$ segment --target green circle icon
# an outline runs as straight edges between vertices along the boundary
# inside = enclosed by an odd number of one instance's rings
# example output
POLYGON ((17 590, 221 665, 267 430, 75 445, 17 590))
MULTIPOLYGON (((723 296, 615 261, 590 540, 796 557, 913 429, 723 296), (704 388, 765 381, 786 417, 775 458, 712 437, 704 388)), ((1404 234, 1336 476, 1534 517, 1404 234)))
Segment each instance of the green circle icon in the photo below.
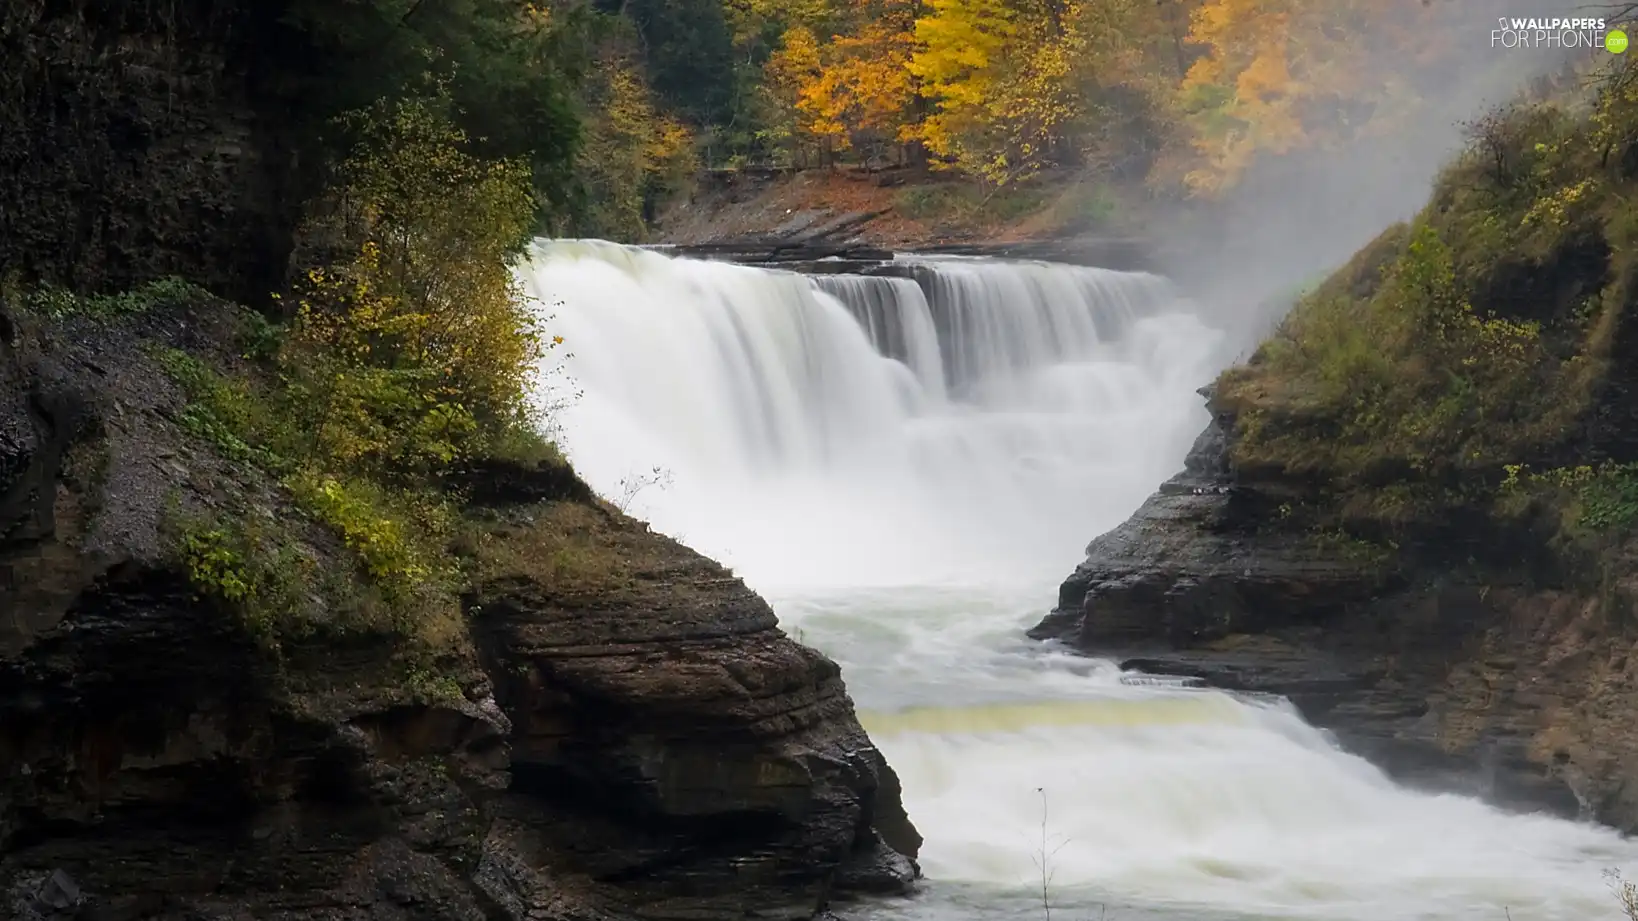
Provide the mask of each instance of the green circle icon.
POLYGON ((1626 52, 1628 45, 1628 37, 1624 31, 1620 30, 1613 30, 1606 34, 1605 46, 1608 51, 1615 54, 1620 54, 1626 52))

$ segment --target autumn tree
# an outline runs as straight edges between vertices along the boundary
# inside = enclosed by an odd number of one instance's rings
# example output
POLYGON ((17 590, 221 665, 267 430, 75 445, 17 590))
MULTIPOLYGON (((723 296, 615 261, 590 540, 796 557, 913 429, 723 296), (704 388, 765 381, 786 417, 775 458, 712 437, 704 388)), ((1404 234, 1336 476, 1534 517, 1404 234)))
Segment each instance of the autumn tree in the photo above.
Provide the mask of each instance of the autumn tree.
POLYGON ((311 449, 337 465, 374 474, 422 472, 480 451, 511 427, 522 425, 533 366, 543 353, 532 311, 509 268, 510 258, 522 249, 532 230, 533 208, 529 167, 522 161, 489 161, 473 154, 473 140, 457 126, 457 110, 444 86, 436 94, 379 102, 346 118, 360 142, 337 169, 337 185, 311 218, 306 235, 356 244, 352 257, 310 269, 296 293, 299 306, 285 349, 283 373, 295 394, 303 429, 315 440, 311 449))
POLYGON ((1234 183, 1255 158, 1323 145, 1350 137, 1375 115, 1380 103, 1413 97, 1405 67, 1415 66, 1430 41, 1437 41, 1441 31, 1430 27, 1439 11, 1419 2, 1384 2, 1380 0, 1206 0, 1193 14, 1189 39, 1205 53, 1193 63, 1178 88, 1179 105, 1191 133, 1191 161, 1184 169, 1183 181, 1194 193, 1216 194, 1234 183))
POLYGON ((913 49, 914 9, 911 0, 859 0, 837 24, 845 28, 822 43, 810 27, 798 24, 787 31, 777 54, 771 59, 768 73, 774 85, 787 98, 798 131, 819 141, 827 153, 832 150, 860 150, 866 159, 879 160, 893 143, 910 139, 914 135, 908 125, 915 89, 909 65, 913 49))
POLYGON ((1084 168, 1124 181, 1140 181, 1147 175, 1165 146, 1174 142, 1178 127, 1174 112, 1175 90, 1200 52, 1187 42, 1191 16, 1201 0, 1098 0, 1081 4, 1076 28, 1089 38, 1072 60, 1081 109, 1071 138, 1076 156, 1084 168))
POLYGON ((577 166, 584 195, 582 232, 629 241, 642 240, 659 201, 683 189, 697 168, 691 130, 680 119, 663 111, 648 85, 636 56, 617 46, 606 50, 596 64, 585 89, 585 139, 577 166))
MULTIPOLYGON (((807 29, 810 35, 827 34, 836 14, 832 0, 724 0, 723 7, 732 40, 735 88, 729 124, 707 127, 709 138, 722 142, 728 163, 781 161, 790 158, 798 136, 795 72, 809 63, 798 53, 795 59, 785 52, 789 32, 807 29)), ((789 48, 800 53, 800 37, 789 48)))
POLYGON ((1011 7, 1003 0, 929 0, 915 27, 917 46, 908 68, 921 81, 920 92, 934 102, 935 109, 919 131, 929 150, 957 167, 999 185, 1028 176, 1049 160, 1066 124, 1076 115, 1078 99, 1070 77, 1075 57, 1085 51, 1086 37, 1075 27, 1079 8, 1050 0, 1034 8, 1011 7))

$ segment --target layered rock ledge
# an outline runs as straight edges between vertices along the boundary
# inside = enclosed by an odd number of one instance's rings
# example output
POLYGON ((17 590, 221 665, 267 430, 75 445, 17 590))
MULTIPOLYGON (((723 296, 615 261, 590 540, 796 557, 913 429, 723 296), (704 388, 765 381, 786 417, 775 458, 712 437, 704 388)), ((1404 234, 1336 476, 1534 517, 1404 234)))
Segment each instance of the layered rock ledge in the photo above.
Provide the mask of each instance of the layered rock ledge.
MULTIPOLYGON (((274 516, 298 515, 276 483, 188 434, 183 396, 149 354, 155 344, 213 356, 228 342, 213 316, 170 311, 117 322, 23 323, 0 307, 0 916, 21 919, 300 919, 304 921, 810 917, 849 892, 905 892, 914 878, 918 836, 903 813, 894 776, 857 722, 836 663, 786 637, 768 606, 730 573, 600 503, 564 468, 471 470, 467 487, 483 573, 467 601, 467 634, 447 637, 437 660, 408 665, 391 634, 358 633, 266 649, 238 617, 196 594, 166 544, 165 517, 173 510, 250 507, 274 516)), ((338 548, 315 536, 315 572, 346 569, 338 548)))
MULTIPOLYGON (((1125 524, 1091 542, 1086 559, 1062 585, 1056 608, 1029 633, 1146 673, 1191 677, 1221 689, 1287 697, 1311 723, 1333 730, 1341 743, 1410 783, 1480 795, 1507 806, 1595 818, 1629 831, 1638 829, 1638 738, 1629 717, 1638 710, 1638 655, 1620 612, 1629 609, 1634 585, 1626 578, 1598 593, 1543 586, 1523 564, 1508 568, 1464 557, 1463 546, 1404 546, 1386 559, 1335 535, 1304 530, 1283 517, 1304 485, 1261 472, 1233 470, 1228 450, 1235 419, 1206 391, 1214 419, 1195 444, 1182 471, 1161 487, 1125 524)), ((1502 535, 1481 531, 1470 535, 1473 545, 1494 544, 1502 535)))

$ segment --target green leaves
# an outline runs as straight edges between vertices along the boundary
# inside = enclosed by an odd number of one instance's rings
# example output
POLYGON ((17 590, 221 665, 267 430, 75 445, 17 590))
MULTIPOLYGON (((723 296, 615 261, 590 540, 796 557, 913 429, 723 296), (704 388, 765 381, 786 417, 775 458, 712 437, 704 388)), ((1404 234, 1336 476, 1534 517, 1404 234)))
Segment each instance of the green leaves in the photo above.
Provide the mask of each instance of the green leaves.
POLYGON ((210 294, 197 286, 176 277, 168 277, 152 281, 125 292, 108 295, 81 295, 64 289, 47 287, 26 294, 22 300, 25 308, 46 317, 58 319, 79 315, 110 318, 145 313, 160 307, 208 299, 210 294))
POLYGON ((192 584, 278 636, 317 625, 395 630, 434 644, 459 640, 461 574, 448 548, 456 516, 441 487, 450 468, 491 451, 550 447, 530 438, 537 423, 526 392, 537 361, 561 339, 544 340, 509 266, 533 225, 534 198, 527 164, 484 157, 459 124, 445 83, 429 94, 381 100, 342 119, 356 144, 337 167, 335 187, 307 231, 340 247, 341 259, 311 268, 293 295, 295 315, 282 330, 251 322, 241 343, 256 364, 228 370, 176 349, 159 349, 154 358, 188 394, 178 424, 222 456, 274 475, 304 513, 269 525, 278 554, 264 550, 247 517, 236 514, 185 529, 177 546, 192 584), (316 603, 294 597, 289 587, 301 579, 275 577, 297 565, 274 557, 326 559, 334 542, 313 538, 328 531, 357 563, 330 573, 316 603))
POLYGON ((301 78, 285 91, 295 96, 295 109, 310 116, 304 134, 330 159, 341 158, 358 140, 356 135, 331 130, 335 115, 427 94, 427 80, 446 90, 454 125, 472 138, 475 152, 487 159, 517 161, 529 174, 538 211, 530 227, 568 208, 574 158, 580 143, 580 128, 574 105, 574 90, 587 63, 589 18, 583 15, 544 15, 517 0, 294 0, 286 21, 306 34, 316 53, 306 67, 295 64, 289 70, 301 78))

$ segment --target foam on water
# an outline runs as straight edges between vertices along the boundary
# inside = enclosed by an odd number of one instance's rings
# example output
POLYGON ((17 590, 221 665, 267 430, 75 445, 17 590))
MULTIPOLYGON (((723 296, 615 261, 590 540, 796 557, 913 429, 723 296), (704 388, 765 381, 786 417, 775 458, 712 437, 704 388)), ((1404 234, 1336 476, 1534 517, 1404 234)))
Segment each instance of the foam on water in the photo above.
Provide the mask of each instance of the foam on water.
POLYGON ((1195 391, 1225 362, 1228 340, 1157 276, 1050 265, 949 259, 902 259, 905 277, 816 277, 686 260, 590 240, 542 243, 522 275, 572 352, 562 375, 545 378, 543 389, 575 386, 583 395, 559 417, 565 449, 590 483, 657 527, 730 564, 773 603, 787 629, 841 661, 865 723, 902 778, 908 811, 927 839, 921 860, 931 882, 921 898, 862 909, 877 918, 1039 918, 1040 854, 1047 852, 1057 909, 1090 918, 1105 904, 1115 918, 1504 919, 1543 921, 1619 917, 1601 871, 1638 865, 1638 848, 1605 829, 1547 818, 1506 815, 1471 799, 1403 790, 1277 702, 1247 700, 1139 676, 1021 639, 1092 536, 1117 524, 1175 469, 1207 418, 1195 391), (669 486, 629 489, 655 467, 667 473, 669 486))

